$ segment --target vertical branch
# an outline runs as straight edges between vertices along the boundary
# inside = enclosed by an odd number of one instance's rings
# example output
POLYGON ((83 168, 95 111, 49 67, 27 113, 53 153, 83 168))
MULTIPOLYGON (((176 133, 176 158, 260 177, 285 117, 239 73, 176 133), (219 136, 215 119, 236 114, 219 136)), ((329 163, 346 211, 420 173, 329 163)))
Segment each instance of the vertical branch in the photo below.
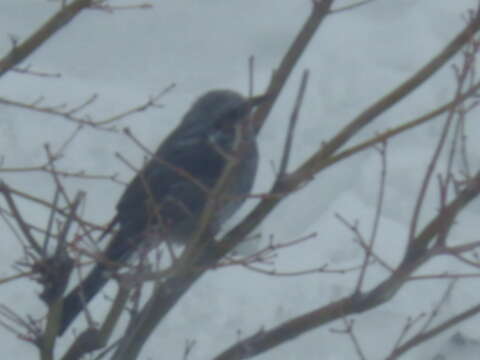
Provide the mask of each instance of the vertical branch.
POLYGON ((308 81, 309 73, 307 69, 303 74, 300 86, 294 106, 290 119, 288 128, 283 152, 279 170, 278 172, 277 181, 281 181, 284 177, 287 171, 289 161, 292 148, 293 139, 294 133, 298 119, 299 112, 301 108, 303 101, 308 81))
POLYGON ((260 131, 275 102, 298 60, 303 53, 321 24, 328 14, 332 5, 335 0, 312 0, 312 12, 300 31, 276 70, 266 92, 271 98, 255 112, 253 122, 256 129, 260 131))
POLYGON ((254 79, 255 63, 255 58, 254 56, 250 56, 249 58, 248 65, 248 79, 249 77, 248 86, 248 96, 249 98, 253 97, 253 96, 255 89, 254 79))
POLYGON ((386 156, 386 143, 383 143, 381 148, 379 149, 381 160, 381 171, 378 196, 376 209, 374 218, 374 222, 372 226, 372 231, 366 250, 364 261, 361 268, 359 277, 357 283, 355 293, 360 293, 366 273, 367 268, 370 260, 372 256, 378 231, 380 219, 382 212, 385 192, 386 182, 386 173, 387 169, 386 156))
MULTIPOLYGON (((445 146, 450 129, 457 113, 461 115, 464 111, 465 103, 460 103, 451 108, 448 114, 441 134, 423 179, 415 205, 411 220, 408 238, 409 244, 412 244, 414 241, 421 210, 425 200, 426 194, 441 154, 445 146)), ((463 62, 460 67, 454 66, 454 71, 456 83, 455 100, 464 92, 464 87, 471 87, 472 75, 474 75, 473 68, 475 64, 475 56, 480 47, 480 43, 472 38, 467 45, 467 49, 463 51, 463 62)), ((453 159, 453 149, 447 159, 447 180, 443 188, 443 197, 447 199, 448 183, 451 178, 451 170, 453 159)), ((423 248, 416 246, 409 246, 408 256, 421 256, 421 254, 415 254, 415 252, 422 252, 427 244, 423 244, 423 248)), ((476 17, 471 20, 471 24, 479 16, 480 6, 478 7, 476 17)), ((455 138, 452 146, 455 147, 455 138)))

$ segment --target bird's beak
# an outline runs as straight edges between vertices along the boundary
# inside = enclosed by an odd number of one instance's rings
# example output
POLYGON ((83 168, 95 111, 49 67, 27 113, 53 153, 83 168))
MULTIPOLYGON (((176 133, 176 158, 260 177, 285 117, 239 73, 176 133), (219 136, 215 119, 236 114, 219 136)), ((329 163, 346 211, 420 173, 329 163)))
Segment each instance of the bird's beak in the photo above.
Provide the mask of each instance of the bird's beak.
POLYGON ((262 94, 264 95, 255 96, 248 99, 249 106, 252 108, 260 105, 264 103, 271 98, 269 94, 262 94))

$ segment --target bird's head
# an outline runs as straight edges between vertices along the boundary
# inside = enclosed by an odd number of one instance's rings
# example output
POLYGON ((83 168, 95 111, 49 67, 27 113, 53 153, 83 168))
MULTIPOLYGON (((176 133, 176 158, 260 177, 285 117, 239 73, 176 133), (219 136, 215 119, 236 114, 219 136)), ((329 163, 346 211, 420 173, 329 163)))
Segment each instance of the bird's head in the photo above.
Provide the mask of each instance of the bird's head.
POLYGON ((232 128, 240 121, 247 118, 252 109, 264 102, 268 97, 264 95, 250 98, 246 98, 236 92, 229 90, 213 90, 198 98, 184 117, 181 124, 182 127, 188 127, 193 131, 203 129, 224 129, 232 128))

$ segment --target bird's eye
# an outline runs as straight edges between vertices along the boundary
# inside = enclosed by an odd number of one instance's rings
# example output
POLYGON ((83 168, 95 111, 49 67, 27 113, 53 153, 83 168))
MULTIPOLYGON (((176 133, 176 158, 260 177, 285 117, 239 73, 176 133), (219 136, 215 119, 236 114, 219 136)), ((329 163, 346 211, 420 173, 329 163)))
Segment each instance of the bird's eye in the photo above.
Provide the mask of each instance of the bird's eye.
POLYGON ((226 112, 222 117, 224 119, 228 121, 229 120, 234 120, 239 118, 242 114, 242 109, 238 108, 233 108, 226 112))
POLYGON ((228 118, 224 117, 219 120, 215 122, 214 127, 215 130, 222 131, 226 130, 226 129, 231 122, 228 118))
POLYGON ((220 130, 224 130, 224 129, 232 126, 237 122, 235 121, 239 120, 245 116, 245 112, 243 108, 241 107, 234 107, 224 112, 218 119, 215 124, 215 128, 220 130))

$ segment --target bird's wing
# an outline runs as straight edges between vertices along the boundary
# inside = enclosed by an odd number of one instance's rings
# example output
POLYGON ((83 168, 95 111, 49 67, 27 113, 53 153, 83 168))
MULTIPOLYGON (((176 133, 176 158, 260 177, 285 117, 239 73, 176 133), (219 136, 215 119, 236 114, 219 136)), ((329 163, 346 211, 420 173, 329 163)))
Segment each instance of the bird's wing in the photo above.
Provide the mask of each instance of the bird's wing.
POLYGON ((153 158, 149 162, 136 176, 126 189, 117 206, 117 210, 121 221, 125 222, 127 218, 140 221, 139 217, 145 217, 148 200, 152 199, 157 205, 169 196, 174 197, 183 201, 188 201, 189 195, 194 197, 200 192, 205 192, 214 185, 214 181, 218 176, 224 164, 219 154, 215 152, 204 136, 197 134, 188 134, 196 136, 176 136, 174 132, 160 147, 153 158))

